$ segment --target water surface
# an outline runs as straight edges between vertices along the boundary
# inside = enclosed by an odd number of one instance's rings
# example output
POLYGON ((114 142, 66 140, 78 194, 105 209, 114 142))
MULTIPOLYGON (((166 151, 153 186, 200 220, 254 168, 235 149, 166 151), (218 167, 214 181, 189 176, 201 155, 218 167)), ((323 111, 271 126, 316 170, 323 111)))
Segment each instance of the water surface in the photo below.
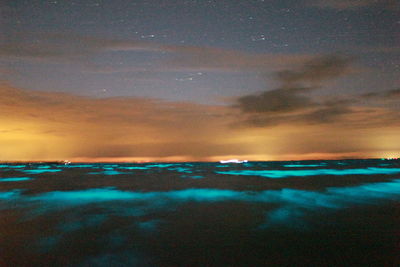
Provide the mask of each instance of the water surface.
POLYGON ((0 164, 0 266, 255 266, 278 265, 344 265, 393 266, 398 262, 400 210, 400 162, 395 160, 344 160, 338 161, 254 162, 238 164, 198 163, 98 164, 0 164))

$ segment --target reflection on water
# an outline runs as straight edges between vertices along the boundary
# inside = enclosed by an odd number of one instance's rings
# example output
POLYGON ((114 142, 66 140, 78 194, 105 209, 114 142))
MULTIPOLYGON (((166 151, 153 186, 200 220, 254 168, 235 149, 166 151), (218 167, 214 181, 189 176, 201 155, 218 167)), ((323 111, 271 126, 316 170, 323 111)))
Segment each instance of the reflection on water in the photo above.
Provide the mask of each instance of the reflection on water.
POLYGON ((62 165, 30 164, 22 165, 0 164, 0 249, 4 252, 0 257, 0 266, 34 265, 101 266, 264 266, 268 264, 337 264, 339 259, 344 264, 366 264, 379 266, 395 263, 397 252, 400 192, 400 161, 387 161, 383 167, 380 160, 351 160, 345 161, 271 162, 251 162, 243 164, 197 163, 145 164, 78 164, 62 165), (373 251, 376 256, 367 260, 364 255, 373 251))

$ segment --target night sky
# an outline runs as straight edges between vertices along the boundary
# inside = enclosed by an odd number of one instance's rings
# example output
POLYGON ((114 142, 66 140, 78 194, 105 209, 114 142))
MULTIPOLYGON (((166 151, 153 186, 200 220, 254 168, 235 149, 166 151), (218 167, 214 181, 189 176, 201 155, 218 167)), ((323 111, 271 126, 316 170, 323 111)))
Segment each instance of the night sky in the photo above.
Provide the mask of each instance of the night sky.
POLYGON ((132 1, 112 0, 63 1, 5 0, 0 3, 0 160, 45 160, 108 161, 197 161, 236 158, 252 160, 281 160, 386 157, 400 157, 400 6, 397 0, 177 0, 132 1))

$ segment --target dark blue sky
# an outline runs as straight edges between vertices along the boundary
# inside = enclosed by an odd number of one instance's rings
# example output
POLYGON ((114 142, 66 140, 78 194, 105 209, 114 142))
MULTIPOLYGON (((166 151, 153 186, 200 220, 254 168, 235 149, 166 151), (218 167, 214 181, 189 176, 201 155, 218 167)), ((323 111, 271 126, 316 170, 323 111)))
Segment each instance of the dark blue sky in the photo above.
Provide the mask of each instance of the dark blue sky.
MULTIPOLYGON (((101 96, 140 96, 216 103, 216 98, 227 97, 265 90, 275 82, 267 75, 275 69, 291 68, 298 57, 310 57, 323 54, 342 53, 356 57, 354 64, 359 69, 367 68, 375 74, 357 73, 352 83, 340 83, 340 87, 352 92, 394 89, 398 84, 399 58, 399 13, 394 1, 324 1, 123 1, 16 1, 3 3, 3 16, 2 57, 3 78, 23 88, 41 90, 51 90, 101 96), (205 58, 203 64, 180 63, 188 57, 179 47, 219 48, 221 53, 232 49, 232 57, 238 56, 234 52, 274 56, 283 54, 286 62, 266 62, 259 67, 238 66, 234 73, 221 66, 208 66, 205 58), (97 46, 107 41, 143 42, 143 46, 174 46, 175 51, 149 51, 146 47, 139 51, 124 51, 106 48, 96 50, 85 43, 84 38, 94 38, 97 46), (171 60, 175 62, 176 68, 169 68, 171 60), (383 78, 383 87, 376 88, 383 78)), ((229 61, 225 64, 236 64, 229 61)))

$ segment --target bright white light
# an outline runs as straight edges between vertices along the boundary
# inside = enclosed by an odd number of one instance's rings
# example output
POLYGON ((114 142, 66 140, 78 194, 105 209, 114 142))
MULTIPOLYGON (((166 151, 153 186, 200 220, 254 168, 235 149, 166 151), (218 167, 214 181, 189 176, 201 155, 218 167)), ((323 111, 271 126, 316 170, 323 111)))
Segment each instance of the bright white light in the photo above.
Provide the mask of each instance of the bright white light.
POLYGON ((249 161, 247 160, 242 160, 234 159, 231 159, 227 160, 221 160, 220 163, 245 163, 249 161))

